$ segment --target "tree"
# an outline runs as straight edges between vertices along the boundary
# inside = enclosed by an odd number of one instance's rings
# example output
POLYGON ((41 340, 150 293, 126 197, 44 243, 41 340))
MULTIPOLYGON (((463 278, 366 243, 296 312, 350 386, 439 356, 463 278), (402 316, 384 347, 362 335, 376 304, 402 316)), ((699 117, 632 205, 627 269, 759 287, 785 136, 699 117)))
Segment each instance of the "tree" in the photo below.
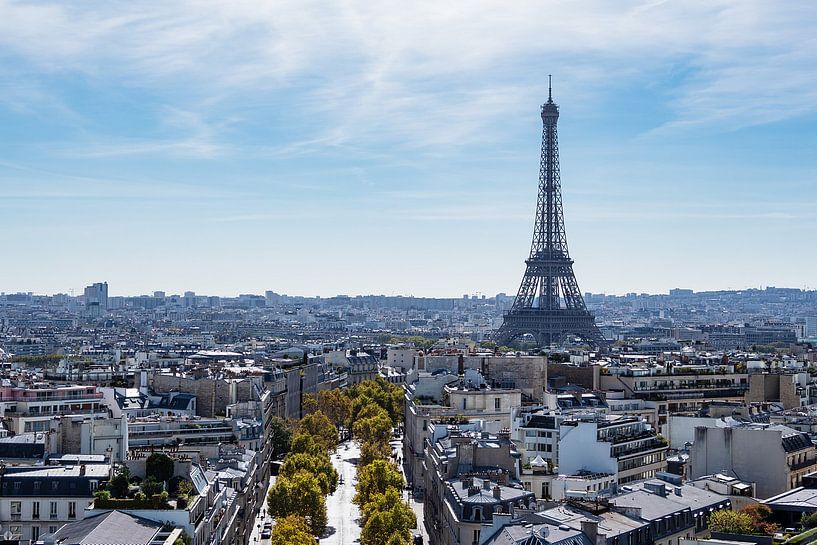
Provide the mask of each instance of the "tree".
POLYGON ((355 494, 353 501, 360 506, 367 504, 375 494, 380 494, 385 493, 388 488, 392 487, 398 490, 402 490, 403 484, 403 478, 394 465, 385 460, 376 460, 371 463, 358 469, 358 481, 355 494))
POLYGON ((817 527, 817 513, 812 513, 808 514, 804 512, 801 518, 801 524, 804 529, 809 529, 817 527))
POLYGON ((363 442, 371 442, 387 446, 392 433, 392 422, 388 415, 385 411, 381 410, 374 416, 357 420, 354 424, 353 431, 356 438, 363 442))
POLYGON ((336 428, 325 414, 320 411, 316 411, 304 417, 298 422, 297 433, 306 433, 312 436, 316 442, 321 442, 325 447, 327 451, 336 447, 338 442, 338 432, 336 428))
POLYGON ((305 518, 313 535, 321 535, 325 529, 327 522, 327 514, 325 500, 318 479, 306 471, 298 471, 293 476, 286 478, 279 478, 268 494, 267 503, 270 514, 276 517, 285 517, 291 515, 296 515, 305 518))
POLYGON ((380 545, 388 542, 392 536, 397 536, 407 543, 412 538, 410 529, 416 526, 416 518, 414 512, 402 502, 398 502, 389 509, 375 511, 369 516, 361 531, 360 541, 362 545, 380 545))
POLYGON ((123 498, 127 495, 129 487, 129 469, 123 465, 118 470, 116 474, 107 485, 107 488, 114 498, 123 498))
POLYGON ((379 377, 371 380, 367 380, 357 384, 349 390, 349 394, 352 398, 352 413, 351 417, 353 422, 357 420, 360 412, 366 407, 372 404, 376 404, 385 410, 388 414, 395 426, 401 421, 403 404, 403 394, 400 388, 379 377))
POLYGON ((303 408, 309 412, 319 411, 325 414, 334 425, 338 428, 346 425, 351 415, 352 402, 345 392, 339 389, 325 390, 320 391, 316 394, 307 394, 304 398, 303 408))
POLYGON ((324 443, 308 433, 298 432, 292 437, 290 449, 290 454, 302 453, 306 453, 318 456, 327 454, 327 449, 324 443))
POLYGON ((278 519, 271 532, 270 545, 315 545, 315 538, 311 535, 309 526, 304 518, 295 515, 291 515, 278 519))
POLYGON ((146 477, 151 477, 160 482, 165 482, 171 479, 174 473, 174 460, 164 453, 153 453, 146 459, 146 477))
POLYGON ((274 456, 282 457, 290 451, 290 444, 292 436, 292 428, 288 421, 274 415, 271 419, 271 430, 269 439, 272 443, 272 451, 274 456))
POLYGON ((365 442, 361 444, 359 464, 361 467, 366 466, 377 460, 388 460, 390 453, 390 448, 388 444, 384 444, 372 442, 365 442))
POLYGON ((740 512, 751 516, 755 534, 772 535, 778 531, 779 527, 773 520, 773 511, 767 505, 759 504, 755 504, 744 507, 740 512))
MULTIPOLYGON (((372 495, 369 502, 363 505, 360 510, 361 514, 361 524, 365 524, 371 516, 375 513, 383 511, 390 511, 396 506, 402 506, 409 510, 413 516, 413 511, 408 507, 402 499, 400 491, 390 486, 385 492, 372 495)), ((416 526, 416 519, 411 527, 416 526)))
POLYGON ((386 541, 385 545, 411 545, 412 541, 411 536, 407 539, 404 535, 394 534, 389 537, 388 541, 386 541))
POLYGON ((709 518, 709 527, 711 531, 736 534, 753 534, 754 528, 752 518, 748 514, 726 510, 722 510, 713 513, 709 518))
POLYGON ((164 490, 164 483, 151 476, 142 481, 140 486, 141 490, 147 497, 151 497, 156 494, 161 494, 164 490))
POLYGON ((327 494, 334 493, 337 487, 338 473, 334 468, 328 455, 317 455, 306 453, 294 453, 287 456, 279 471, 279 476, 284 477, 292 477, 299 471, 305 471, 312 474, 317 477, 323 494, 327 494))

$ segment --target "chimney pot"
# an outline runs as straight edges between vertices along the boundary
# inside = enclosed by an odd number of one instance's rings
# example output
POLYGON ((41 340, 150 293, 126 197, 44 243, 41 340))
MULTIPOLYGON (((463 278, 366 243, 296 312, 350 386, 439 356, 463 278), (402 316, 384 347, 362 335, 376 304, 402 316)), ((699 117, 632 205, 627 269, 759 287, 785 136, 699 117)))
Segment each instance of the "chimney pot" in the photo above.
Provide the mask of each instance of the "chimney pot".
POLYGON ((501 490, 499 486, 497 484, 493 489, 493 497, 497 499, 500 499, 501 497, 501 490))

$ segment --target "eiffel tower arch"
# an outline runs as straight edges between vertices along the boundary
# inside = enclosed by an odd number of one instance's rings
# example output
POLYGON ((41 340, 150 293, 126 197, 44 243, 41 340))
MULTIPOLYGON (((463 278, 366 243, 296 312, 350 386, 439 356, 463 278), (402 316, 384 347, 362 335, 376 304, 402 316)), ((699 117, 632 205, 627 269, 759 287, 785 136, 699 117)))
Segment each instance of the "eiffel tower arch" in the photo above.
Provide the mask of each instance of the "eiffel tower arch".
POLYGON ((557 126, 560 108, 552 100, 552 91, 549 84, 549 100, 540 108, 543 125, 537 208, 530 254, 526 262, 526 269, 512 307, 504 316, 502 325, 495 334, 496 341, 501 344, 508 344, 525 335, 532 335, 538 346, 544 346, 561 342, 572 336, 578 337, 595 346, 601 347, 607 344, 595 322, 594 315, 587 310, 573 271, 573 261, 569 255, 564 225, 559 164, 557 126))

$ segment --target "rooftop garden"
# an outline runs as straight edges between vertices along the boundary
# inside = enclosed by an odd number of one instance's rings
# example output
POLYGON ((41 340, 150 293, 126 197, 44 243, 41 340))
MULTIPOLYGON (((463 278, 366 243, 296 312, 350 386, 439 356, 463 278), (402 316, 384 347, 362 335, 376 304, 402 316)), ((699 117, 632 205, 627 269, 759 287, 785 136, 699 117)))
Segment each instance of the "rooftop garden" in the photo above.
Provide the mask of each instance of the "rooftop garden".
POLYGON ((191 481, 180 477, 174 477, 174 461, 168 455, 161 453, 152 453, 146 461, 146 479, 131 475, 127 466, 121 466, 114 477, 107 484, 104 489, 95 493, 94 507, 104 509, 186 509, 197 492, 191 481))

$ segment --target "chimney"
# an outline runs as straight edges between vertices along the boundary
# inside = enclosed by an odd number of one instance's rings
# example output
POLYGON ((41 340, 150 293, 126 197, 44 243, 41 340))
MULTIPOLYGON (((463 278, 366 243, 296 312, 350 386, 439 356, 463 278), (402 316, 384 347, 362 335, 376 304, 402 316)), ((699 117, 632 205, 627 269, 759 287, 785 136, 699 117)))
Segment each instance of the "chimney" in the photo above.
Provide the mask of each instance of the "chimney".
POLYGON ((85 475, 86 471, 86 467, 85 464, 81 464, 79 467, 79 474, 81 475, 85 475))
POLYGON ((488 479, 484 479, 486 480, 483 480, 483 489, 488 490, 492 489, 491 488, 491 484, 489 480, 488 479))
POLYGON ((493 489, 493 497, 496 499, 501 499, 501 490, 499 486, 497 484, 493 489))
POLYGON ((598 522, 590 520, 581 520, 581 529, 582 533, 586 535, 591 543, 596 543, 598 535, 598 522))
POLYGON ((458 359, 458 375, 464 375, 464 356, 463 354, 459 354, 458 359))
POLYGON ((680 486, 676 486, 674 489, 675 495, 678 496, 682 496, 682 489, 680 486))

